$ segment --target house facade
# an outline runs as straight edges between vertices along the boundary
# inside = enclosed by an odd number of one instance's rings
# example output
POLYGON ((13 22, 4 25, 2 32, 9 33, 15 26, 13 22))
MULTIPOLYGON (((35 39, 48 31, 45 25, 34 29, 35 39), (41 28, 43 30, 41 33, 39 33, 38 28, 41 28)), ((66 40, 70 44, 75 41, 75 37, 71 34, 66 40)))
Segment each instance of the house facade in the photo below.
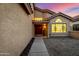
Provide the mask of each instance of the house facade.
POLYGON ((56 13, 47 9, 41 9, 37 7, 35 7, 35 5, 31 3, 20 3, 22 4, 14 3, 10 3, 12 4, 6 3, 1 3, 0 6, 0 57, 1 55, 3 56, 7 56, 5 55, 12 56, 27 55, 28 55, 29 50, 34 40, 34 37, 37 36, 42 36, 47 38, 47 37, 49 38, 55 36, 71 36, 75 38, 78 38, 79 40, 79 16, 73 17, 73 18, 60 12, 58 13, 56 13))
POLYGON ((49 37, 58 36, 70 36, 70 33, 73 32, 73 26, 74 24, 78 24, 79 23, 78 19, 77 22, 73 20, 75 19, 65 14, 60 12, 58 13, 56 13, 52 11, 49 13, 49 11, 44 12, 46 13, 43 12, 47 9, 43 10, 39 8, 35 8, 35 16, 34 17, 38 19, 34 19, 33 24, 34 24, 35 32, 35 36, 38 36, 36 35, 40 36, 39 35, 49 37), (48 15, 45 17, 44 17, 47 13, 48 15), (50 13, 50 17, 49 15, 50 13))
POLYGON ((48 33, 49 37, 52 36, 69 36, 69 32, 73 31, 72 30, 72 25, 71 25, 73 21, 72 22, 73 18, 60 12, 61 13, 57 13, 57 14, 53 16, 48 19, 49 20, 48 25, 49 25, 48 28, 48 33))

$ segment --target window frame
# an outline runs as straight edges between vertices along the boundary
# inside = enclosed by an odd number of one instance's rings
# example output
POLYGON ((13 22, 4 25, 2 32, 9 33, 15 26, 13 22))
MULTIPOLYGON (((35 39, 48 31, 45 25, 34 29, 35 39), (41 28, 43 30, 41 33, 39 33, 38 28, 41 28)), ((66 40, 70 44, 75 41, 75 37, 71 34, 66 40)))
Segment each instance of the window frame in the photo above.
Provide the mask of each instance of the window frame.
POLYGON ((52 33, 66 33, 67 31, 67 24, 65 23, 53 23, 51 25, 51 31, 52 33), (57 32, 56 29, 56 24, 60 24, 64 25, 65 24, 66 25, 66 29, 65 32, 62 25, 62 32, 57 32), (54 24, 55 26, 55 31, 53 32, 52 29, 52 25, 54 24))
POLYGON ((73 27, 73 31, 79 31, 79 24, 74 24, 73 27))

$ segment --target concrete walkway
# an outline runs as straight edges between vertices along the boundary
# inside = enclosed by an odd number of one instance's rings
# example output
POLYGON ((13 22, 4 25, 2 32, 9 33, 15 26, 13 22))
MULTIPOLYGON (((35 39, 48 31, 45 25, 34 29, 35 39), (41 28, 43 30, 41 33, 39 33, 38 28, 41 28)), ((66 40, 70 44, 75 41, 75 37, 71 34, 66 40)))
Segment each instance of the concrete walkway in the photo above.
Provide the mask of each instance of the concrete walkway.
POLYGON ((45 45, 42 37, 35 37, 35 41, 34 41, 29 53, 28 56, 49 56, 49 54, 48 53, 45 45))

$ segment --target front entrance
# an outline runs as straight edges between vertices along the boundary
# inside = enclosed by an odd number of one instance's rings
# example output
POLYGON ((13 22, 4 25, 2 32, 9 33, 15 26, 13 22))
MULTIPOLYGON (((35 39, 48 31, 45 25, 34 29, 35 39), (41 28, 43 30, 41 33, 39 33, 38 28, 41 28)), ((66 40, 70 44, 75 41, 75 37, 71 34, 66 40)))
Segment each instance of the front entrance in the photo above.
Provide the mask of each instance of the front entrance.
POLYGON ((42 25, 41 24, 37 24, 36 26, 35 24, 35 35, 42 35, 42 25))
POLYGON ((48 29, 48 25, 46 24, 35 24, 35 35, 38 36, 47 36, 48 29))

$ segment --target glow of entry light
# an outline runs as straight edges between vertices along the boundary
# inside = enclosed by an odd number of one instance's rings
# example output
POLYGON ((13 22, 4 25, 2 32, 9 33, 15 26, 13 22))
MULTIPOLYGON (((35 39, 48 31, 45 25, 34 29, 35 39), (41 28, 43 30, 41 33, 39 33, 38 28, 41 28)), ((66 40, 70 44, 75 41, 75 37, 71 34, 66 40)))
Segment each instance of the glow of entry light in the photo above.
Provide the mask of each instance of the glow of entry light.
POLYGON ((33 20, 38 21, 42 21, 44 19, 42 18, 33 18, 33 20))
POLYGON ((43 29, 46 29, 46 24, 43 24, 43 29))

